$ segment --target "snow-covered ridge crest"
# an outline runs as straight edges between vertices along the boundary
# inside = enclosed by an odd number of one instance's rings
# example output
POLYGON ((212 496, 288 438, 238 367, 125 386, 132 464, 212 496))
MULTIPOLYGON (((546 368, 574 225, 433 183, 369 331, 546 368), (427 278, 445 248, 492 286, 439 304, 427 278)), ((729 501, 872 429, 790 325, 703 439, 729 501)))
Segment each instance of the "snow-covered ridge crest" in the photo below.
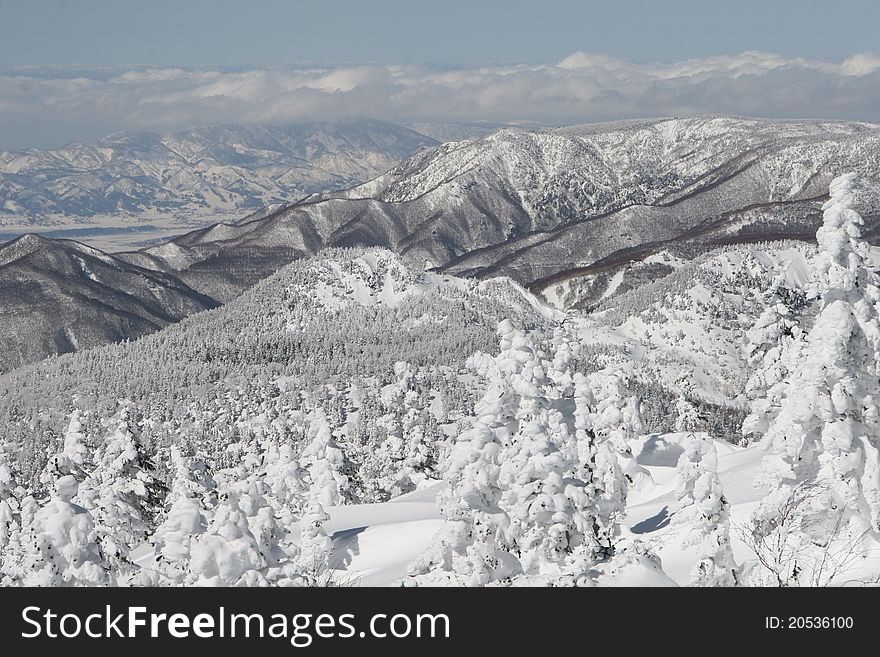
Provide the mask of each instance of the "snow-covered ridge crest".
POLYGON ((339 192, 316 195, 270 215, 213 232, 193 232, 173 240, 186 252, 167 259, 157 247, 129 255, 133 262, 146 261, 177 273, 190 285, 225 301, 285 263, 328 247, 384 246, 419 263, 429 260, 437 271, 467 277, 507 276, 537 291, 599 264, 603 270, 681 243, 707 245, 791 238, 806 239, 814 234, 830 178, 851 168, 880 186, 880 127, 871 124, 816 121, 775 121, 725 117, 660 119, 547 130, 505 128, 483 138, 425 149, 371 182, 339 192), (246 258, 256 266, 238 281, 220 263, 246 258))
POLYGON ((413 262, 387 249, 379 248, 365 249, 328 249, 310 258, 293 263, 257 286, 251 295, 275 294, 279 287, 283 287, 283 296, 287 303, 312 308, 317 312, 324 311, 340 312, 353 306, 367 307, 378 306, 393 308, 406 301, 414 301, 420 296, 446 299, 466 296, 496 300, 511 306, 519 314, 533 314, 549 321, 561 321, 564 314, 548 306, 524 288, 506 277, 498 277, 481 281, 454 277, 425 270, 413 262))
MULTIPOLYGON (((472 171, 493 171, 522 193, 522 200, 536 210, 541 210, 541 196, 558 184, 583 186, 586 198, 598 213, 614 204, 613 194, 642 194, 644 203, 651 203, 665 194, 700 178, 729 158, 794 148, 806 154, 806 148, 812 149, 812 158, 800 158, 801 172, 784 172, 795 177, 791 182, 804 186, 810 174, 820 172, 809 164, 811 160, 837 157, 835 143, 841 140, 878 139, 877 126, 861 123, 794 121, 771 121, 730 117, 710 117, 633 121, 538 130, 504 128, 480 139, 441 145, 395 167, 388 174, 338 195, 350 198, 377 197, 390 202, 407 202, 451 184, 454 190, 456 179, 472 171)), ((794 193, 789 182, 781 178, 773 183, 779 187, 779 194, 794 193)))

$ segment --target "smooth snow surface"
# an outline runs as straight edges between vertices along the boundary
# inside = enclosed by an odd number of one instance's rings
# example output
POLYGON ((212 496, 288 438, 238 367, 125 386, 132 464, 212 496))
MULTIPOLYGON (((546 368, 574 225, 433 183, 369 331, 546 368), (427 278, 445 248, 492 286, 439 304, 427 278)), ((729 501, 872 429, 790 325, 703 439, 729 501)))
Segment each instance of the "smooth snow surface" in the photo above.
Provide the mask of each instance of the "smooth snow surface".
MULTIPOLYGON (((445 484, 438 483, 387 503, 343 506, 329 509, 331 517, 326 529, 333 537, 335 548, 335 566, 345 571, 349 583, 367 586, 396 586, 406 574, 408 564, 427 547, 442 521, 433 500, 445 484)), ((651 541, 652 547, 661 558, 663 570, 671 579, 666 579, 654 570, 635 562, 613 573, 606 573, 597 579, 602 586, 659 586, 688 585, 690 573, 698 558, 696 547, 684 548, 681 544, 682 527, 670 522, 669 509, 675 500, 676 464, 683 450, 681 446, 688 433, 648 434, 632 444, 637 463, 650 472, 650 479, 642 478, 638 488, 631 488, 622 538, 628 535, 651 541)), ((741 448, 716 439, 715 444, 718 455, 718 470, 731 510, 733 549, 739 563, 755 557, 737 537, 736 526, 745 523, 757 502, 766 494, 766 490, 755 486, 754 482, 761 469, 762 447, 758 445, 741 448)))

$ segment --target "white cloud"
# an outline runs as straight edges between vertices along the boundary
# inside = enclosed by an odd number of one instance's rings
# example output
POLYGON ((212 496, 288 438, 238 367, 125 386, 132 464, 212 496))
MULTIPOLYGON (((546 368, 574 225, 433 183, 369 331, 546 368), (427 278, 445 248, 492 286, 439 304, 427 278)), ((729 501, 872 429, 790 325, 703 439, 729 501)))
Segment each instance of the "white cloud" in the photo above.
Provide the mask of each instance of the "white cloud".
POLYGON ((794 59, 759 51, 666 63, 636 63, 600 54, 576 52, 557 63, 446 69, 412 65, 321 65, 235 71, 152 68, 112 71, 25 71, 0 75, 0 121, 24 130, 62 123, 112 129, 170 129, 205 123, 278 123, 363 116, 402 121, 532 120, 550 122, 589 121, 644 116, 721 113, 790 117, 823 117, 880 121, 880 56, 863 52, 840 62, 794 59))
POLYGON ((872 53, 859 53, 845 60, 841 66, 841 71, 844 75, 851 76, 858 76, 869 75, 880 70, 880 58, 872 53))

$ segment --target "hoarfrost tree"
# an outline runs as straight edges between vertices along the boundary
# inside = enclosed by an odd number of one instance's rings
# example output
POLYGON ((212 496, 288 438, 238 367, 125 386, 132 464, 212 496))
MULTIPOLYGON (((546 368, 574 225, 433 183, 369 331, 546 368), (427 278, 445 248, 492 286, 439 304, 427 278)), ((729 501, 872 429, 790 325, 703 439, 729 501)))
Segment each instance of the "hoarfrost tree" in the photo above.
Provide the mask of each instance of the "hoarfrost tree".
POLYGON ((62 448, 58 453, 51 456, 43 472, 40 476, 40 483, 50 491, 59 478, 66 475, 73 475, 78 483, 85 481, 94 466, 91 461, 90 451, 85 442, 86 437, 82 425, 82 414, 80 410, 75 410, 70 414, 67 426, 64 432, 62 448))
POLYGON ((271 440, 267 445, 265 457, 263 480, 269 487, 269 494, 285 523, 297 516, 304 505, 308 495, 308 471, 300 463, 299 459, 295 457, 294 447, 288 442, 279 443, 271 440))
MULTIPOLYGON (((753 532, 774 532, 779 524, 773 520, 782 506, 771 501, 792 499, 805 484, 813 491, 805 504, 794 505, 798 514, 810 517, 800 524, 813 544, 831 549, 831 544, 880 531, 880 459, 878 453, 880 422, 877 405, 880 398, 880 324, 877 312, 880 290, 869 258, 868 245, 861 236, 862 219, 855 209, 857 181, 852 173, 837 178, 830 185, 830 199, 824 206, 824 223, 817 233, 819 251, 814 264, 812 291, 820 309, 792 372, 778 412, 763 438, 769 452, 767 478, 776 489, 756 511, 752 521, 753 532)), ((755 542, 762 543, 766 537, 757 537, 755 542)))
POLYGON ((193 584, 203 586, 251 586, 268 584, 260 571, 268 564, 261 552, 260 546, 250 529, 247 517, 240 504, 240 492, 235 486, 224 492, 204 532, 195 536, 191 541, 189 570, 194 578, 193 584))
POLYGON ((96 454, 96 466, 87 480, 89 491, 85 505, 89 508, 95 522, 97 534, 108 569, 114 576, 123 577, 133 569, 128 557, 131 549, 146 541, 162 506, 164 487, 153 475, 155 467, 129 426, 129 411, 124 406, 111 422, 111 430, 96 454))
POLYGON ((323 507, 341 505, 350 487, 349 481, 345 473, 345 455, 335 439, 324 411, 319 406, 315 411, 309 430, 311 441, 302 454, 301 459, 307 465, 312 484, 318 490, 318 499, 323 507))
POLYGON ((300 540, 297 572, 306 578, 306 585, 326 584, 333 550, 333 542, 323 527, 330 518, 326 512, 320 500, 324 495, 324 490, 319 490, 313 482, 309 498, 303 510, 299 526, 300 540))
POLYGON ((622 370, 615 368, 605 368, 587 376, 592 399, 590 425, 599 442, 607 442, 617 452, 624 475, 631 485, 639 485, 643 479, 650 479, 649 473, 636 463, 629 443, 643 431, 640 403, 636 396, 630 394, 628 390, 628 375, 622 370))
POLYGON ((214 495, 214 482, 207 467, 198 459, 184 457, 178 447, 171 447, 171 460, 175 475, 166 503, 166 513, 150 539, 154 552, 154 559, 165 583, 187 583, 192 580, 190 568, 192 541, 207 530, 209 512, 207 500, 214 495))
POLYGON ((19 492, 12 465, 4 445, 0 442, 0 559, 2 559, 4 551, 9 544, 10 540, 19 536, 20 528, 20 511, 18 498, 19 492))
POLYGON ((674 428, 676 432, 692 432, 696 430, 701 423, 701 418, 696 408, 688 398, 685 392, 686 388, 683 388, 676 402, 675 411, 676 409, 676 418, 674 428))
POLYGON ((476 405, 473 425, 460 436, 447 463, 445 477, 450 487, 437 498, 445 523, 426 552, 412 564, 409 583, 478 585, 516 583, 565 585, 589 583, 588 571, 601 556, 600 541, 611 537, 620 495, 626 485, 613 450, 594 441, 587 456, 580 453, 578 438, 587 439, 586 430, 593 414, 591 389, 582 375, 570 375, 566 345, 558 331, 553 340, 565 353, 545 362, 531 336, 505 322, 499 323, 500 353, 494 358, 478 353, 470 362, 487 385, 484 395, 476 405), (580 409, 581 423, 572 431, 561 408, 570 412, 573 406, 580 409), (570 401, 579 393, 585 396, 583 404, 570 401))
MULTIPOLYGON (((578 463, 577 446, 560 410, 552 405, 560 402, 561 394, 544 374, 545 366, 528 336, 518 331, 512 335, 511 346, 516 348, 518 367, 512 371, 513 385, 519 395, 519 405, 516 413, 517 429, 510 437, 502 453, 499 474, 499 484, 502 490, 501 505, 510 520, 505 535, 506 543, 519 560, 522 573, 533 582, 577 583, 583 580, 586 571, 571 573, 569 569, 587 548, 592 529, 591 502, 586 483, 575 476, 578 463)), ((557 359, 554 364, 557 381, 566 385, 572 378, 563 374, 563 359, 557 359)))
POLYGON ((485 392, 474 408, 475 416, 472 426, 460 435, 449 457, 444 475, 448 488, 438 495, 437 501, 444 523, 428 548, 411 564, 408 584, 481 586, 494 582, 507 581, 520 572, 519 562, 509 551, 504 537, 509 521, 501 506, 502 487, 499 481, 501 453, 515 430, 519 398, 509 374, 519 374, 523 363, 531 357, 517 344, 515 328, 505 319, 498 326, 501 348, 499 355, 493 358, 483 353, 475 354, 469 361, 470 366, 487 384, 485 392))
POLYGON ((591 537, 590 558, 593 562, 609 558, 613 554, 615 537, 619 521, 625 510, 628 488, 627 480, 621 468, 616 451, 607 440, 598 436, 593 427, 595 403, 592 390, 587 377, 577 372, 573 378, 575 408, 574 415, 578 454, 577 476, 588 484, 587 493, 592 502, 591 537))
POLYGON ((13 522, 8 526, 7 543, 0 553, 0 586, 20 586, 24 584, 25 579, 31 572, 31 566, 28 560, 36 545, 36 539, 33 533, 34 519, 41 507, 36 499, 19 487, 17 491, 18 495, 18 512, 13 514, 13 522))
POLYGON ((91 516, 84 508, 72 502, 78 491, 78 484, 74 475, 64 475, 53 482, 53 493, 48 502, 36 512, 23 530, 25 537, 22 542, 25 554, 21 555, 24 575, 20 583, 29 586, 55 587, 64 586, 94 586, 108 584, 108 576, 102 565, 102 557, 91 516))
POLYGON ((677 501, 672 510, 675 524, 687 526, 683 539, 684 546, 697 546, 699 559, 692 573, 692 586, 735 586, 738 582, 737 568, 730 541, 730 506, 723 494, 721 482, 717 473, 717 451, 712 440, 704 434, 691 434, 688 438, 677 466, 677 501))
POLYGON ((743 422, 742 431, 745 435, 752 434, 763 435, 779 412, 781 401, 785 394, 793 367, 801 358, 800 350, 803 346, 803 334, 783 293, 785 281, 785 270, 775 276, 770 288, 761 296, 764 309, 754 325, 747 333, 746 356, 753 371, 746 385, 746 393, 752 401, 749 414, 743 422))

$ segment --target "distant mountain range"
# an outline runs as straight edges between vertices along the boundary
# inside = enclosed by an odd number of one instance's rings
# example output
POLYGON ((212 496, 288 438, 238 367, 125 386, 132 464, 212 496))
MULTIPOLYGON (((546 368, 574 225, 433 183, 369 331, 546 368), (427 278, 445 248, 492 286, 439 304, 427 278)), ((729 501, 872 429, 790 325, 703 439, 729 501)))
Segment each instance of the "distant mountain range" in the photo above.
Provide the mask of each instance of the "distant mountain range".
MULTIPOLYGON (((314 192, 344 188, 379 175, 420 148, 438 144, 437 140, 405 127, 374 120, 355 120, 331 123, 306 123, 282 127, 236 126, 208 126, 167 134, 143 132, 114 134, 93 143, 74 142, 55 150, 33 149, 0 152, 0 216, 40 225, 61 218, 65 220, 117 213, 160 216, 241 215, 275 203, 288 204, 314 192)), ((480 126, 433 126, 445 133, 480 131, 480 126)))
MULTIPOLYGON (((119 257, 138 265, 178 275, 194 288, 225 301, 289 261, 329 246, 381 246, 448 273, 481 276, 503 274, 538 290, 573 277, 645 257, 674 243, 709 244, 789 237, 812 239, 821 216, 820 208, 831 177, 845 170, 859 171, 869 180, 880 181, 880 126, 858 123, 764 121, 721 117, 630 122, 538 131, 506 128, 481 139, 449 143, 421 151, 380 177, 347 190, 314 196, 261 218, 192 232, 163 244, 119 257)), ((876 208, 866 208, 866 217, 879 214, 876 208)))
MULTIPOLYGON (((165 311, 168 318, 229 300, 288 263, 330 247, 383 247, 406 257, 421 268, 481 278, 504 274, 563 307, 590 307, 615 293, 669 273, 674 266, 719 245, 788 238, 812 240, 831 177, 851 169, 880 191, 880 126, 862 123, 761 120, 713 117, 627 122, 547 130, 504 128, 484 137, 425 148, 373 180, 342 191, 314 194, 296 203, 262 209, 241 220, 197 230, 153 247, 108 257, 109 272, 55 271, 66 259, 46 258, 44 270, 6 273, 15 261, 0 257, 0 275, 47 284, 72 276, 70 286, 91 285, 81 296, 65 291, 46 296, 46 309, 58 322, 19 330, 17 313, 5 313, 3 333, 23 342, 0 365, 10 368, 46 353, 77 349, 85 341, 48 339, 66 329, 77 335, 67 310, 97 326, 101 322, 103 297, 117 293, 119 272, 136 272, 164 294, 167 285, 188 302, 165 311)), ((869 238, 877 234, 880 192, 862 208, 869 238)), ((21 286, 2 289, 3 307, 26 307, 27 292, 21 286)), ((58 243, 43 239, 34 250, 58 250, 58 243)), ((107 340, 125 337, 121 328, 106 335, 107 340)), ((140 323, 131 336, 151 330, 140 323)), ((75 243, 62 242, 66 254, 75 243)))

